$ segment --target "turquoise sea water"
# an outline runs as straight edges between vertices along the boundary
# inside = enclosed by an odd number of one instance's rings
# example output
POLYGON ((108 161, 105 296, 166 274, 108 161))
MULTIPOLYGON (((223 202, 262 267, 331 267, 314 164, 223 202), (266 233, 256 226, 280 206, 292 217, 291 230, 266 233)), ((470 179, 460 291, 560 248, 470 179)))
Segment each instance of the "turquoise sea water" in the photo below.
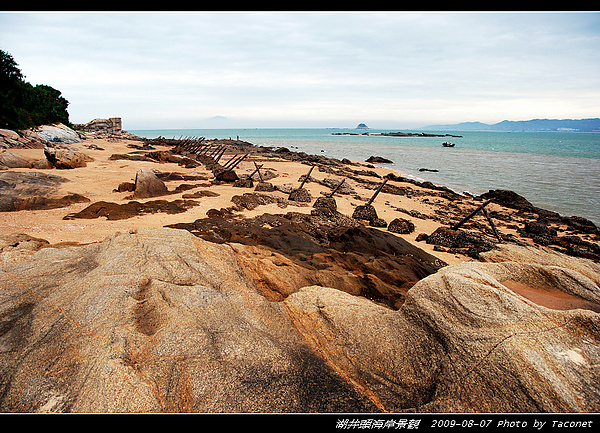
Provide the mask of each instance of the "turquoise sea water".
MULTIPOLYGON (((167 138, 193 137, 218 138, 237 138, 257 145, 283 147, 312 154, 363 161, 371 156, 380 156, 392 160, 393 164, 384 165, 405 176, 446 186, 456 191, 480 194, 492 189, 510 189, 527 198, 532 204, 568 216, 583 216, 600 226, 600 133, 551 132, 431 131, 424 131, 429 134, 449 134, 463 137, 399 137, 348 135, 334 135, 341 133, 361 133, 366 131, 352 129, 241 129, 130 130, 139 137, 154 138, 161 136, 167 138), (456 144, 453 148, 441 147, 445 140, 456 144), (420 171, 420 169, 439 170, 436 172, 420 171)), ((394 132, 398 130, 367 130, 371 133, 394 132)), ((402 130, 402 132, 423 132, 402 130)))

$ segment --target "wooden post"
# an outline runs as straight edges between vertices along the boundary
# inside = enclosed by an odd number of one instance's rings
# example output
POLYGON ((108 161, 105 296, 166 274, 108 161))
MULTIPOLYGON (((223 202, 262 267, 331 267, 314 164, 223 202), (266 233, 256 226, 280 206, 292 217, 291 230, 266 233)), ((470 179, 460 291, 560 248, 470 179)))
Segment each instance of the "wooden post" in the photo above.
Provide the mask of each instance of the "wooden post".
POLYGON ((369 201, 368 200, 367 206, 371 205, 374 200, 376 197, 381 191, 384 185, 387 183, 388 179, 386 178, 383 182, 378 188, 369 201))

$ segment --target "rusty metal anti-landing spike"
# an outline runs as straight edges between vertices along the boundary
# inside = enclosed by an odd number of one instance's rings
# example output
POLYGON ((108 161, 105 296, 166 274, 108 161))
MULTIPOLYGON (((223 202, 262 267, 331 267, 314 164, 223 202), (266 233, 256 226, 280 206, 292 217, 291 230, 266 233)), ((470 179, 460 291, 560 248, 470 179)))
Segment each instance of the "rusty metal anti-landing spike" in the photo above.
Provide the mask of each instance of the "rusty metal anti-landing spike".
POLYGON ((261 164, 259 167, 255 161, 254 160, 254 164, 256 169, 249 177, 250 179, 256 173, 258 173, 260 180, 261 184, 263 182, 263 178, 261 173, 260 170, 263 166, 265 164, 261 164))
POLYGON ((256 167, 255 171, 250 174, 249 179, 251 179, 254 174, 258 173, 260 178, 261 182, 263 182, 263 180, 262 176, 260 172, 260 170, 263 166, 265 164, 261 164, 259 167, 254 161, 255 168, 256 167))
POLYGON ((464 218, 459 222, 450 228, 453 230, 457 230, 460 227, 471 218, 479 211, 485 208, 493 199, 489 199, 483 203, 464 218))
POLYGON ((375 192, 371 198, 367 203, 367 206, 371 205, 374 200, 376 197, 381 191, 384 185, 387 183, 388 179, 386 178, 378 188, 375 192))
POLYGON ((305 177, 300 186, 299 189, 302 189, 304 185, 307 181, 309 178, 311 173, 315 166, 316 165, 312 165, 308 173, 305 177))
POLYGON ((470 213, 458 223, 451 227, 451 230, 456 230, 460 227, 476 214, 477 212, 482 211, 500 243, 504 242, 503 241, 502 237, 487 210, 486 206, 494 200, 490 199, 483 203, 470 213))
POLYGON ((329 195, 330 198, 334 196, 334 195, 342 185, 346 179, 344 177, 341 181, 329 195))

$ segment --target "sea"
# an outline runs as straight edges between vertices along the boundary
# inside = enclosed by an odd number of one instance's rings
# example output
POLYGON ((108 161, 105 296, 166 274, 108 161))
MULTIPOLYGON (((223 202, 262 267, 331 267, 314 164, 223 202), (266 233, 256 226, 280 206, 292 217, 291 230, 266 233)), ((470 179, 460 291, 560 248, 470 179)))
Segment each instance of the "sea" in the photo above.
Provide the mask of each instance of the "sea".
POLYGON ((146 138, 236 138, 259 146, 285 147, 293 151, 336 158, 364 161, 373 155, 391 160, 392 164, 377 164, 389 168, 406 177, 447 187, 459 193, 478 195, 494 189, 508 189, 520 194, 534 205, 567 216, 580 216, 590 220, 600 227, 600 133, 564 132, 437 131, 401 130, 405 133, 451 135, 442 137, 361 135, 366 132, 372 134, 396 132, 400 130, 368 130, 336 128, 242 128, 238 129, 191 129, 129 130, 132 134, 146 138), (455 147, 443 147, 442 142, 452 142, 455 147))

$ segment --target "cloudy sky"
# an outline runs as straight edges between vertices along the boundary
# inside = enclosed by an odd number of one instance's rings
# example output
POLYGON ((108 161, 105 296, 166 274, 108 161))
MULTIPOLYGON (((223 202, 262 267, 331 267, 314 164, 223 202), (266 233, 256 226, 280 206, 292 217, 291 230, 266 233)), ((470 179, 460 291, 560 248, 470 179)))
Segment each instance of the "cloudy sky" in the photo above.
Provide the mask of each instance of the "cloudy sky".
POLYGON ((417 128, 424 125, 479 121, 486 123, 537 118, 600 118, 600 14, 596 12, 509 13, 317 12, 228 12, 34 13, 0 12, 0 48, 12 55, 30 84, 46 84, 60 90, 69 103, 70 122, 83 124, 95 118, 122 117, 125 129, 201 128, 206 127, 353 127, 361 121, 373 128, 417 128), (208 120, 218 115, 227 120, 208 120))

